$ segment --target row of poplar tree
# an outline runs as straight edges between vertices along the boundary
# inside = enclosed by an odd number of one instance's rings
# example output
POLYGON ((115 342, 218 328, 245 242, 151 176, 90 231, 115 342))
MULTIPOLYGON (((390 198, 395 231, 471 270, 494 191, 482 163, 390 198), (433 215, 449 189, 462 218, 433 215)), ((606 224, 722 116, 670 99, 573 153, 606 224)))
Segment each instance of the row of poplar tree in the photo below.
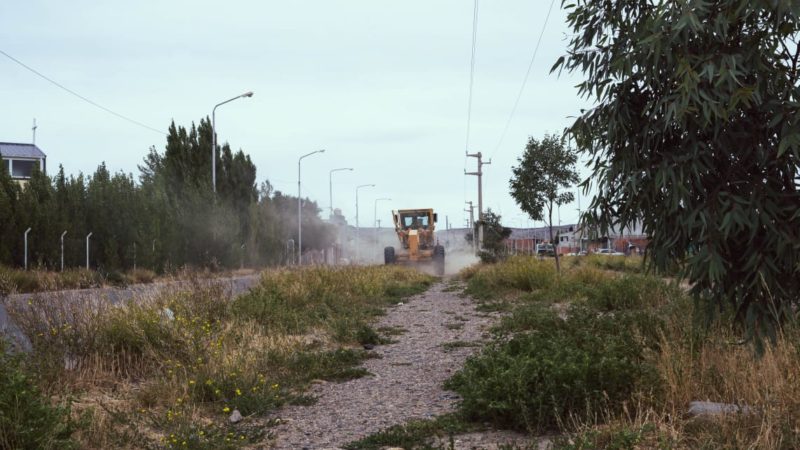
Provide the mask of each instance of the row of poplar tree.
MULTIPOLYGON (((4 165, 0 165, 0 264, 14 266, 24 265, 24 234, 28 227, 28 266, 55 269, 60 267, 61 251, 60 236, 65 231, 64 258, 66 267, 83 266, 86 258, 85 239, 90 231, 90 265, 101 270, 129 269, 134 265, 159 271, 183 266, 212 267, 234 267, 243 263, 249 265, 268 265, 286 262, 289 239, 296 239, 297 221, 297 198, 274 191, 269 183, 256 184, 256 166, 241 150, 234 153, 227 144, 221 147, 217 159, 217 193, 213 194, 210 177, 212 133, 209 121, 204 118, 197 127, 193 124, 189 130, 171 124, 163 153, 152 147, 139 168, 138 182, 132 174, 109 172, 103 162, 92 175, 66 176, 62 166, 53 177, 37 171, 23 187, 11 179, 4 165)), ((304 201, 303 206, 304 250, 326 248, 332 245, 336 232, 319 218, 316 202, 304 201)))

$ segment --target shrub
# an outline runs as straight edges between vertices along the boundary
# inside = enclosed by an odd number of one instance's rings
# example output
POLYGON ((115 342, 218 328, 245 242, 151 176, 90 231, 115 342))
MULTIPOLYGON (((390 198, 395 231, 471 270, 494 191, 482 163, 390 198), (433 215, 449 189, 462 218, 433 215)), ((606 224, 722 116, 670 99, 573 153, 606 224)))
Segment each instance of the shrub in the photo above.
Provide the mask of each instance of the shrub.
POLYGON ((639 275, 625 275, 620 277, 609 278, 587 287, 585 291, 588 303, 593 307, 602 311, 615 311, 631 309, 638 309, 663 306, 681 295, 680 289, 656 277, 639 275))
POLYGON ((500 341, 488 347, 480 354, 468 360, 463 369, 448 381, 446 386, 463 396, 462 410, 471 419, 489 421, 499 426, 535 432, 554 428, 574 417, 585 418, 602 411, 620 411, 636 392, 657 390, 657 375, 654 368, 645 358, 645 343, 637 334, 637 329, 650 326, 650 317, 629 316, 622 313, 611 316, 598 316, 596 312, 584 307, 573 306, 569 310, 567 319, 562 321, 552 311, 541 309, 529 316, 528 331, 500 341))
POLYGON ((0 449, 69 449, 78 447, 71 437, 77 426, 70 418, 70 405, 52 405, 41 393, 24 369, 20 355, 12 355, 7 352, 5 342, 0 339, 0 449))
POLYGON ((513 257, 501 263, 481 267, 469 277, 466 293, 480 299, 490 299, 510 290, 528 292, 549 287, 556 281, 556 274, 554 265, 547 262, 528 257, 513 257))

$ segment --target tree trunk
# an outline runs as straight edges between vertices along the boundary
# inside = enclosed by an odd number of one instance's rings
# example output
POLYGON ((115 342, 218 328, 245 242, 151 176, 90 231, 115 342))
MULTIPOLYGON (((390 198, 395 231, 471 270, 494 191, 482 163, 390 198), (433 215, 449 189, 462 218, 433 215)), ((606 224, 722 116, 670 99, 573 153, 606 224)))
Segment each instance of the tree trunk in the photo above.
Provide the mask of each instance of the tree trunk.
POLYGON ((548 209, 549 223, 549 227, 550 241, 552 246, 553 244, 557 273, 560 274, 560 265, 558 249, 557 245, 554 242, 553 230, 552 219, 552 203, 551 201, 548 209))

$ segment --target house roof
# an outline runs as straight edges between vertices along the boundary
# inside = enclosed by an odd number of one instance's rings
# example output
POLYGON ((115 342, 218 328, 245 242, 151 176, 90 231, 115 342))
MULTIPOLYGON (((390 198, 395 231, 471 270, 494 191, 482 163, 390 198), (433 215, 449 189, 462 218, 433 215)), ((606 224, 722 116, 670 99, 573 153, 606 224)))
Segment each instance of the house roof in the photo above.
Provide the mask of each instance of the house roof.
POLYGON ((0 155, 4 157, 21 158, 43 159, 47 156, 34 144, 13 143, 0 142, 0 155))

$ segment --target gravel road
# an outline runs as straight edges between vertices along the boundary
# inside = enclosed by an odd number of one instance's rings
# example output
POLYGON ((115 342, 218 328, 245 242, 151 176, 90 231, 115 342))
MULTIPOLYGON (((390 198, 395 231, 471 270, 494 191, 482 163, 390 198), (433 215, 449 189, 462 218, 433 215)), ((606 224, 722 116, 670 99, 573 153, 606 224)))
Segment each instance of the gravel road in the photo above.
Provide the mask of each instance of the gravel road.
MULTIPOLYGON (((443 382, 461 366, 469 355, 478 349, 473 346, 444 346, 452 342, 480 344, 488 327, 497 317, 476 312, 473 302, 459 296, 458 292, 448 292, 447 285, 440 282, 427 291, 389 309, 375 327, 398 327, 408 331, 394 338, 396 343, 378 346, 374 350, 381 358, 365 360, 364 367, 373 375, 341 383, 320 382, 309 392, 319 400, 312 406, 289 406, 278 411, 271 417, 280 419, 280 424, 270 430, 275 435, 273 449, 334 449, 394 425, 401 424, 413 419, 425 419, 453 411, 459 399, 457 395, 442 388, 443 382)), ((525 438, 518 435, 502 432, 469 434, 456 438, 456 448, 496 448, 496 444, 525 438)))

